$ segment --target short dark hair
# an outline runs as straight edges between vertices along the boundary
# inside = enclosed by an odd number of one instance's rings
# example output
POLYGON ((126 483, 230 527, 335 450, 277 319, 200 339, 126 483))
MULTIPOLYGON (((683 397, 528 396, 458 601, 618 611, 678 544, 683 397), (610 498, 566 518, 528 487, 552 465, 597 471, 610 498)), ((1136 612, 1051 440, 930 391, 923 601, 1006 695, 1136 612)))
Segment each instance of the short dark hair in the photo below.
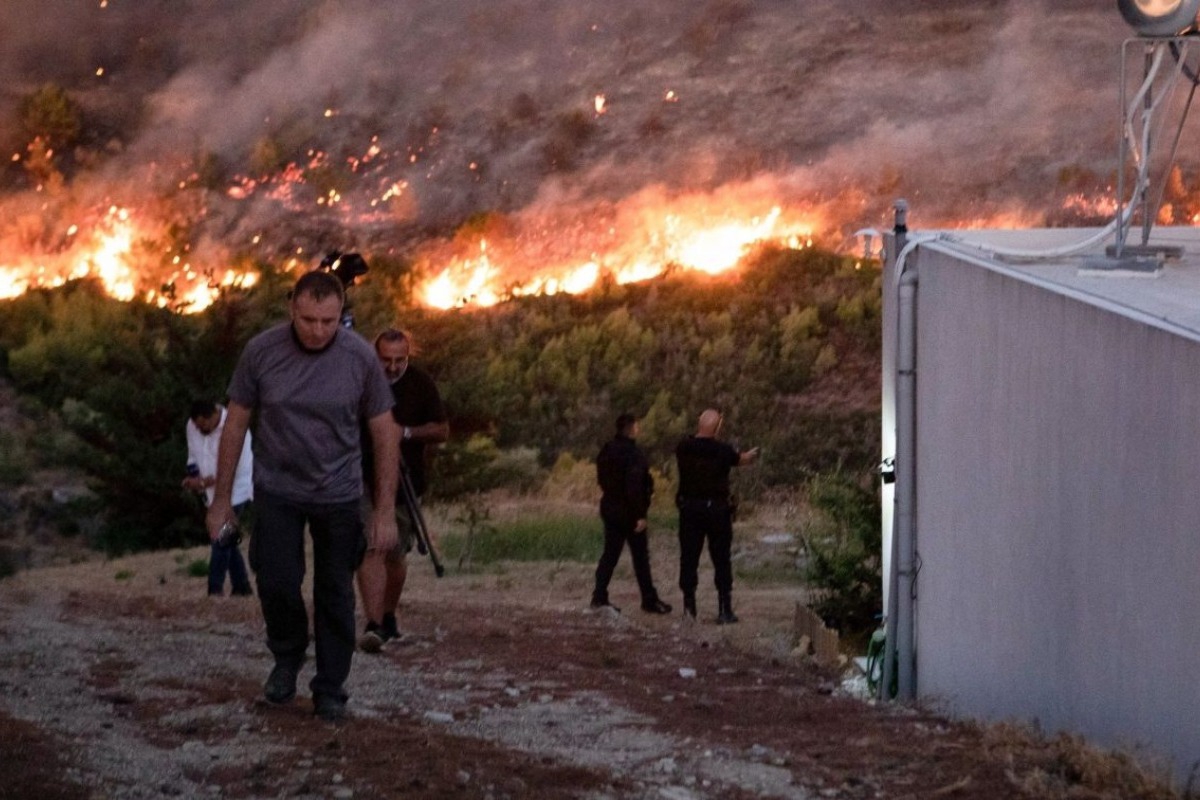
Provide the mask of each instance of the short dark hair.
POLYGON ((385 342, 408 342, 408 355, 412 356, 416 355, 416 341, 411 333, 398 327, 384 327, 386 328, 379 332, 375 342, 377 354, 379 350, 379 345, 385 342))
POLYGON ((616 432, 619 434, 623 434, 628 433, 636 421, 636 417, 630 413, 623 413, 616 418, 616 432))
POLYGON ((345 301, 345 292, 341 281, 334 275, 328 271, 314 270, 306 273, 298 279, 290 295, 292 300, 303 294, 308 294, 315 300, 319 301, 331 296, 336 296, 343 305, 345 301))
POLYGON ((192 402, 189 411, 189 419, 195 420, 209 417, 217 411, 216 403, 210 399, 197 399, 192 402))
POLYGON ((409 341, 411 345, 415 344, 412 340, 411 334, 401 329, 390 327, 383 330, 375 337, 374 344, 377 351, 380 344, 386 342, 398 342, 409 341))

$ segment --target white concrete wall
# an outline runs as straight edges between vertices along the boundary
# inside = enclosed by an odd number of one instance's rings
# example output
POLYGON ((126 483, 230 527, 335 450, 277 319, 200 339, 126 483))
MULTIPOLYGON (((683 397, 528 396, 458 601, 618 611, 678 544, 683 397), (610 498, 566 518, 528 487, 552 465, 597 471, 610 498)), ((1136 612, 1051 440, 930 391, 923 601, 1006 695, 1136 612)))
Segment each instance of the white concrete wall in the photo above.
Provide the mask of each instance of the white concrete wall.
POLYGON ((990 718, 1038 720, 1046 730, 1077 730, 1103 746, 1144 747, 1171 758, 1182 776, 1200 759, 1200 357, 1200 343, 934 251, 919 250, 917 546, 921 564, 917 580, 917 682, 920 697, 941 702, 953 713, 990 718))

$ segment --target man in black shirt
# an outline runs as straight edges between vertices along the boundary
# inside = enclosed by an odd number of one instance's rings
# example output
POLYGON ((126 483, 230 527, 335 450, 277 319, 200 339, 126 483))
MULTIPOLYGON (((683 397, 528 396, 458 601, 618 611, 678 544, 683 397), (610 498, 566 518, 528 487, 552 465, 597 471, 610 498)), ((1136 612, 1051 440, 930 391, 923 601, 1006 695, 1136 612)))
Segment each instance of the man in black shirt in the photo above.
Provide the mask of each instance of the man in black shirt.
POLYGON ((732 467, 753 463, 758 457, 758 448, 740 451, 716 438, 722 423, 721 413, 714 409, 707 409, 700 415, 697 432, 681 441, 676 449, 679 483, 677 502, 679 510, 680 571, 679 584, 683 594, 685 616, 696 617, 695 593, 698 582, 698 564, 706 538, 715 573, 714 580, 718 594, 718 625, 738 622, 731 605, 732 575, 731 561, 732 525, 729 474, 732 467))
POLYGON ((591 608, 610 607, 616 609, 609 601, 608 585, 625 544, 628 543, 641 597, 641 609, 649 613, 664 614, 671 612, 671 607, 660 600, 652 580, 648 548, 647 517, 654 486, 647 459, 636 445, 637 421, 631 414, 622 414, 616 419, 616 436, 603 446, 596 460, 598 482, 602 490, 600 513, 604 526, 605 546, 595 573, 595 585, 591 602, 591 608))
MULTIPOLYGON (((410 477, 415 495, 420 499, 426 488, 426 444, 446 442, 449 432, 446 412, 436 385, 428 374, 409 363, 414 348, 411 336, 403 331, 388 328, 375 337, 375 351, 396 399, 392 414, 400 427, 400 460, 410 477)), ((412 549, 415 535, 402 493, 396 500, 399 536, 396 546, 386 551, 368 550, 357 575, 367 624, 357 643, 364 652, 378 652, 385 642, 399 637, 396 613, 407 575, 407 553, 412 549)))

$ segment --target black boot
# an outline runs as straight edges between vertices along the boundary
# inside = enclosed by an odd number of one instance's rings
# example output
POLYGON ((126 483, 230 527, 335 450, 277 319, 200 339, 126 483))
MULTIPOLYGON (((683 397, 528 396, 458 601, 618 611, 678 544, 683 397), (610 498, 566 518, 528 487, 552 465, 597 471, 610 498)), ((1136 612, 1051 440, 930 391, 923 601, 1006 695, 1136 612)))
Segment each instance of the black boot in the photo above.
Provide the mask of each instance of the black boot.
POLYGON ((684 615, 693 619, 695 619, 697 614, 695 597, 694 593, 685 593, 683 597, 683 605, 684 615))
POLYGON ((644 612, 654 614, 669 614, 672 610, 672 606, 655 597, 651 602, 642 601, 641 608, 644 612))
POLYGON ((737 623, 739 620, 732 610, 731 597, 728 595, 719 595, 719 610, 716 622, 720 625, 737 623))
POLYGON ((590 608, 594 610, 605 608, 609 608, 616 613, 620 613, 620 608, 611 604, 608 598, 607 594, 596 594, 594 593, 590 603, 590 608))

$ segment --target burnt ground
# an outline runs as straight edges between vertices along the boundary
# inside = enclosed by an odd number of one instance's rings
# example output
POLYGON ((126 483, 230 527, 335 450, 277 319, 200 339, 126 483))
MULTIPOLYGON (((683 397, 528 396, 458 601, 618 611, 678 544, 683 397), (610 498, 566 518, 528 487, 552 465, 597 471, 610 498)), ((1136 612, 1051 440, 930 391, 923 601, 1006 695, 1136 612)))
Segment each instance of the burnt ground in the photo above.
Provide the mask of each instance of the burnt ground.
POLYGON ((0 584, 0 798, 302 797, 507 798, 835 798, 1172 797, 1168 790, 1133 779, 1126 760, 1081 755, 1074 743, 948 720, 928 710, 870 705, 841 691, 841 677, 792 652, 788 625, 796 598, 790 589, 744 587, 736 594, 742 623, 717 627, 703 609, 699 622, 638 612, 631 579, 619 570, 613 598, 627 613, 592 612, 586 608, 588 567, 576 565, 511 566, 494 575, 433 578, 417 563, 403 610, 404 639, 377 656, 357 655, 350 683, 352 718, 341 726, 315 721, 303 685, 294 704, 272 708, 258 699, 269 664, 255 600, 204 597, 204 581, 183 575, 186 563, 205 554, 196 550, 25 572, 0 584))

